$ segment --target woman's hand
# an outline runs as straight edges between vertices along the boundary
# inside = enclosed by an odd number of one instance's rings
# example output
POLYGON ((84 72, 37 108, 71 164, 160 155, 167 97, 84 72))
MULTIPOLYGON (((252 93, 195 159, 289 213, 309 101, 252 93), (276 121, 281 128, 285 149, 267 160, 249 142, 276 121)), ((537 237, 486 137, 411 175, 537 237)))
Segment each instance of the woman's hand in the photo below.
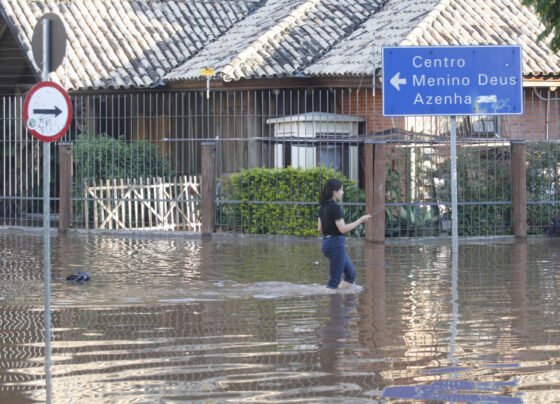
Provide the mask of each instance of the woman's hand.
POLYGON ((360 224, 361 222, 362 224, 370 220, 372 216, 373 215, 367 214, 362 216, 361 216, 359 220, 360 220, 360 224))
POLYGON ((339 219, 339 220, 335 222, 338 229, 342 234, 345 234, 353 230, 358 226, 371 219, 371 214, 367 214, 362 216, 358 219, 351 223, 347 224, 345 223, 344 219, 339 219))

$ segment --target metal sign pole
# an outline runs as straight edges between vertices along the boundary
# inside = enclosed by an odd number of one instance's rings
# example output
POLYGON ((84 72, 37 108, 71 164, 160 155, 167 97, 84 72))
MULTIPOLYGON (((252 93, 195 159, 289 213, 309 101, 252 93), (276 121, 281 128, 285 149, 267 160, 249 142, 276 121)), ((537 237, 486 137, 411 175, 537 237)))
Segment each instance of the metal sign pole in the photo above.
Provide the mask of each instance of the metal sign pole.
MULTIPOLYGON (((51 354, 52 350, 51 341, 51 272, 50 263, 51 259, 50 250, 50 149, 50 142, 43 142, 43 226, 44 258, 44 311, 45 333, 45 366, 46 388, 46 402, 50 404, 52 400, 51 361, 51 354)), ((43 19, 43 55, 42 78, 45 82, 49 80, 50 58, 50 19, 43 19)))
MULTIPOLYGON (((451 295, 452 315, 450 331, 450 336, 448 357, 449 357, 451 363, 450 367, 456 367, 458 363, 458 359, 456 356, 456 344, 458 332, 459 314, 459 305, 458 301, 459 297, 458 290, 458 250, 453 247, 452 254, 452 261, 451 284, 451 295)), ((452 373, 454 379, 455 372, 452 373)))
POLYGON ((457 199, 457 166, 456 143, 456 116, 451 116, 450 118, 451 160, 451 180, 452 224, 452 237, 453 251, 454 253, 458 251, 458 217, 457 212, 458 208, 457 199))
POLYGON ((49 81, 49 73, 60 65, 65 57, 65 52, 67 39, 64 24, 60 17, 53 13, 47 13, 38 20, 34 28, 32 40, 32 47, 34 59, 37 65, 42 67, 42 81, 32 87, 25 97, 23 108, 23 120, 27 132, 43 143, 43 237, 44 255, 43 259, 44 293, 45 360, 44 364, 45 370, 46 396, 45 402, 52 403, 52 368, 51 281, 50 209, 51 143, 61 138, 68 129, 72 119, 73 111, 71 101, 67 93, 60 85, 49 81))
POLYGON ((452 310, 451 333, 449 347, 449 356, 451 360, 451 367, 457 366, 457 359, 455 355, 455 348, 458 331, 458 316, 459 312, 458 295, 458 256, 459 252, 458 243, 458 228, 457 177, 457 164, 456 141, 456 116, 451 116, 450 119, 451 176, 452 220, 452 281, 451 296, 452 310))

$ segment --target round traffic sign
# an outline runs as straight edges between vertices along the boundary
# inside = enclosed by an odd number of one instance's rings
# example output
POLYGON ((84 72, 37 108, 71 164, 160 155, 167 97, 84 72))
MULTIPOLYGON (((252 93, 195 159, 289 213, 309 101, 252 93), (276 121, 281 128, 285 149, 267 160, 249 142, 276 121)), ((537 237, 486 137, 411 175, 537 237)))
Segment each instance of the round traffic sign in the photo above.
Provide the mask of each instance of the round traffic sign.
POLYGON ((50 61, 49 72, 54 71, 63 62, 66 52, 67 36, 63 21, 57 14, 51 13, 47 13, 38 20, 35 26, 32 37, 32 46, 33 56, 36 64, 41 70, 43 66, 43 34, 43 20, 50 20, 50 40, 49 44, 50 52, 50 61))
POLYGON ((55 141, 62 137, 68 129, 72 119, 73 111, 69 95, 61 86, 53 82, 46 81, 37 84, 30 90, 26 97, 24 102, 23 115, 24 122, 28 131, 36 138, 42 141, 47 142, 55 141))

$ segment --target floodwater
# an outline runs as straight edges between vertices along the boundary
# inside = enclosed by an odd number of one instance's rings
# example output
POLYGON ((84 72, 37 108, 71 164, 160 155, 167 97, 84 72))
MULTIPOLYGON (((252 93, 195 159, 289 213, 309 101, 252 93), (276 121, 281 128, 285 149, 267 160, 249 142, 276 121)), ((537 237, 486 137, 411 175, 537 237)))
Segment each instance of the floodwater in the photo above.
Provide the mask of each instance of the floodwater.
POLYGON ((218 236, 209 241, 182 236, 160 237, 71 233, 66 236, 53 236, 51 243, 51 280, 52 346, 45 345, 42 232, 2 231, 0 235, 0 403, 112 403, 197 402, 210 403, 347 403, 440 401, 502 403, 560 402, 560 239, 530 239, 526 242, 497 240, 461 243, 458 255, 452 254, 449 243, 368 245, 361 240, 349 240, 349 250, 357 269, 362 292, 331 292, 325 289, 327 261, 321 254, 319 239, 301 239, 218 236), (79 284, 66 281, 66 276, 80 270, 91 273, 90 282, 79 284), (51 357, 51 366, 45 366, 45 354, 51 357))

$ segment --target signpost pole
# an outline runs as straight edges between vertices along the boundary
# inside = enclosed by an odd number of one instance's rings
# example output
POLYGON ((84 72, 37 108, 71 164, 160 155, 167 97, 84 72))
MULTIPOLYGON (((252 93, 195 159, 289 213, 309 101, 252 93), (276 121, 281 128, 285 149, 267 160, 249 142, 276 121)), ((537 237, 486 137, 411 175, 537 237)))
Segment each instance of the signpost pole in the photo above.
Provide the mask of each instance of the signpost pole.
POLYGON ((451 199, 452 207, 451 205, 452 221, 452 239, 453 253, 458 252, 458 217, 457 212, 458 208, 457 197, 457 164, 456 141, 456 116, 450 116, 450 126, 451 170, 451 199))
POLYGON ((451 164, 451 188, 452 210, 452 271, 451 275, 452 279, 451 299, 452 307, 451 336, 449 346, 449 356, 451 360, 451 366, 454 367, 457 365, 457 359, 455 355, 455 350, 457 334, 458 316, 458 257, 459 253, 458 240, 458 223, 457 172, 456 134, 456 116, 450 116, 450 132, 451 164))
MULTIPOLYGON (((50 248, 50 148, 50 142, 43 142, 43 219, 44 263, 44 311, 45 333, 45 366, 46 388, 46 402, 50 404, 52 396, 51 369, 51 353, 52 349, 51 344, 51 272, 50 263, 51 259, 50 248)), ((49 81, 50 61, 50 20, 47 18, 43 20, 43 52, 42 75, 43 81, 49 81)))
POLYGON ((59 139, 67 132, 72 119, 73 109, 69 95, 60 85, 49 81, 49 73, 61 64, 65 56, 66 42, 66 36, 64 24, 58 15, 51 12, 42 16, 35 25, 32 40, 33 55, 36 62, 42 69, 42 81, 31 88, 25 98, 23 108, 23 120, 28 133, 43 142, 43 238, 44 254, 43 259, 44 293, 45 380, 46 388, 46 403, 52 403, 52 341, 51 318, 51 261, 50 228, 50 187, 51 165, 51 147, 50 143, 59 139))

